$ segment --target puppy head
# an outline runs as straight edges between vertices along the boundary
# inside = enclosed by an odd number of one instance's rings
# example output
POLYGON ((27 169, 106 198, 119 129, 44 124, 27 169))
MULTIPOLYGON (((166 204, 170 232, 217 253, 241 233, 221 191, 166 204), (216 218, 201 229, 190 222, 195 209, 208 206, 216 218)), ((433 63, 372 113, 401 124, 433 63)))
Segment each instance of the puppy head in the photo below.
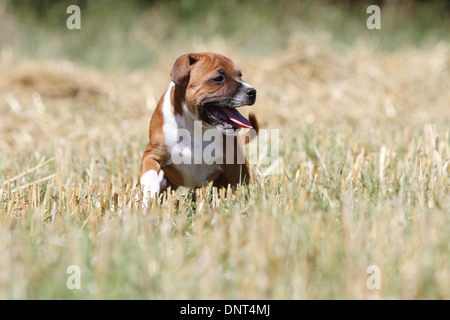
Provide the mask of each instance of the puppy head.
POLYGON ((256 98, 256 90, 241 79, 242 75, 240 71, 231 60, 219 54, 209 53, 193 53, 181 56, 176 60, 171 73, 171 78, 179 90, 183 91, 184 104, 188 110, 199 120, 203 121, 204 125, 208 127, 215 127, 224 132, 235 131, 242 127, 247 128, 251 128, 250 122, 238 112, 236 108, 247 105, 254 105, 256 98))

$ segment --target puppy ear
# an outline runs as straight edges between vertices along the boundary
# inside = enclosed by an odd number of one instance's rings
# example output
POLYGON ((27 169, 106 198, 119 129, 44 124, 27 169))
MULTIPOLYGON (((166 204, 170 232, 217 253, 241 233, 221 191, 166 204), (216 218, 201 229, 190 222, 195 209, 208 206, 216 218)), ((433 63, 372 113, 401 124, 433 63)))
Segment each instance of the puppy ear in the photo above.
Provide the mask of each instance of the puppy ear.
POLYGON ((170 76, 171 74, 171 79, 175 84, 184 88, 186 87, 189 81, 190 71, 191 66, 198 60, 199 56, 196 54, 185 54, 187 55, 180 56, 175 62, 171 71, 170 76))

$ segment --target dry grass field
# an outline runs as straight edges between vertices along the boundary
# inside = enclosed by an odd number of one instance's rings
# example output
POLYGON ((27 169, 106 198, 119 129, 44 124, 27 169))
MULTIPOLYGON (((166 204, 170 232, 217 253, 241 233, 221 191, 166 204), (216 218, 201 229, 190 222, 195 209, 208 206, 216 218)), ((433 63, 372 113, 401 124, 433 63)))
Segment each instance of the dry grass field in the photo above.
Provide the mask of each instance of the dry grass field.
MULTIPOLYGON (((244 48, 238 34, 200 37, 189 23, 177 44, 163 41, 147 29, 149 23, 157 33, 170 34, 160 14, 166 9, 158 2, 125 31, 121 30, 110 51, 106 42, 92 43, 92 55, 74 58, 58 51, 60 46, 78 41, 65 30, 65 12, 60 33, 52 33, 38 24, 34 32, 5 6, 0 6, 0 29, 15 33, 16 37, 0 39, 0 299, 450 299, 450 38, 440 36, 418 46, 409 41, 385 51, 367 34, 365 10, 361 14, 361 25, 345 31, 362 35, 349 45, 325 29, 299 29, 287 31, 270 24, 266 33, 271 37, 283 34, 283 43, 265 50, 244 48), (135 199, 143 196, 138 183, 140 159, 147 141, 150 116, 170 80, 169 72, 175 58, 188 51, 216 51, 232 58, 241 68, 245 79, 259 91, 253 110, 264 128, 280 130, 280 170, 270 175, 258 164, 252 166, 253 182, 233 192, 208 187, 195 191, 183 188, 162 196, 145 210, 135 199), (127 66, 120 57, 129 54, 120 32, 138 41, 153 63, 127 66), (81 289, 68 289, 68 267, 76 265, 81 272, 81 289), (381 281, 379 289, 367 286, 370 265, 379 266, 381 281), (40 39, 35 51, 16 39, 40 39), (101 65, 95 55, 101 52, 109 64, 101 65)), ((260 27, 261 21, 252 16, 246 23, 260 27)), ((88 32, 91 25, 87 21, 77 33, 88 32)), ((310 9, 318 21, 323 11, 310 9)), ((332 6, 328 4, 330 13, 344 15, 332 6)), ((266 41, 262 34, 259 45, 266 41)))

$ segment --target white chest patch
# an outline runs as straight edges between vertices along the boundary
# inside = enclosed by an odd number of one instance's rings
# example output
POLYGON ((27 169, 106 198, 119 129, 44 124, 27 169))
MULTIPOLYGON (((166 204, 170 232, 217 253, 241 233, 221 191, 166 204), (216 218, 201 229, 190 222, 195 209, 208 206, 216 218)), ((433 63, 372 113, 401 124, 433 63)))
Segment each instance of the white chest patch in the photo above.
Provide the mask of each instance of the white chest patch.
POLYGON ((212 176, 222 171, 223 149, 222 133, 215 129, 203 129, 201 121, 197 120, 196 116, 183 104, 183 115, 174 115, 172 108, 171 96, 171 92, 175 84, 171 82, 165 94, 162 108, 164 119, 163 131, 168 152, 171 154, 168 165, 176 165, 177 171, 182 175, 185 187, 196 187, 208 184, 207 178, 212 176))

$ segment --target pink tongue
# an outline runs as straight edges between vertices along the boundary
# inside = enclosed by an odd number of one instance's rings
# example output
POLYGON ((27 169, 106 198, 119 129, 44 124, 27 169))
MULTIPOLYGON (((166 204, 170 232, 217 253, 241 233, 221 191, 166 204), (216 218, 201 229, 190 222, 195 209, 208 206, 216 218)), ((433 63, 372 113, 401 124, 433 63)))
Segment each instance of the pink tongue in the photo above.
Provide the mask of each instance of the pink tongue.
POLYGON ((241 127, 248 128, 252 128, 252 127, 249 121, 243 116, 238 112, 236 108, 232 108, 216 107, 216 109, 224 115, 225 115, 233 122, 241 127))

